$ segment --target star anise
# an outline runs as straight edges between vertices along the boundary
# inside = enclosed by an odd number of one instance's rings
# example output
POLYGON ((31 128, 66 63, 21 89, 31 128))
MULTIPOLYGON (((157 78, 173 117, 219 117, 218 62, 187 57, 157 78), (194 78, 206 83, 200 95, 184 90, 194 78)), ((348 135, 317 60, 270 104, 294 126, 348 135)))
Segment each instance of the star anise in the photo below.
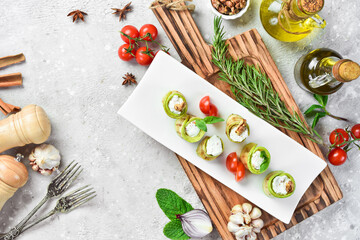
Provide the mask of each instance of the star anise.
POLYGON ((128 12, 132 10, 130 6, 132 2, 131 2, 126 5, 125 6, 125 7, 121 9, 115 8, 110 8, 116 12, 113 12, 113 14, 119 14, 119 21, 123 20, 121 19, 126 19, 126 12, 128 12))
POLYGON ((126 73, 124 77, 123 76, 124 81, 123 81, 122 85, 126 85, 127 84, 131 85, 131 83, 137 84, 137 80, 136 82, 135 77, 134 75, 130 73, 126 73))
POLYGON ((82 20, 83 22, 84 20, 84 15, 86 15, 88 14, 84 12, 79 10, 76 10, 71 12, 66 16, 72 16, 73 14, 73 22, 75 22, 78 18, 82 20))

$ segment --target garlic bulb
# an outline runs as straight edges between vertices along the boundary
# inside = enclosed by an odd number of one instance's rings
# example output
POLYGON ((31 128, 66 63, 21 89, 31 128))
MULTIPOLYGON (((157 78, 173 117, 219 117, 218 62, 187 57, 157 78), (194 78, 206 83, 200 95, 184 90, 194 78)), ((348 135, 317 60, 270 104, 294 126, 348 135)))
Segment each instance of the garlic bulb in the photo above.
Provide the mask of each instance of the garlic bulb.
POLYGON ((257 238, 256 233, 259 233, 264 225, 263 219, 260 219, 262 213, 260 209, 256 207, 254 207, 249 203, 244 203, 241 205, 236 205, 232 208, 231 212, 231 216, 229 217, 228 230, 234 234, 237 240, 256 240, 257 238))
POLYGON ((206 212, 200 209, 195 209, 183 214, 178 216, 178 218, 181 222, 183 230, 184 230, 185 234, 192 238, 201 238, 212 232, 213 228, 210 218, 206 212))
POLYGON ((57 170, 60 164, 61 157, 59 152, 53 145, 47 144, 42 144, 34 149, 29 156, 30 164, 31 165, 33 170, 39 172, 43 175, 47 175, 45 176, 51 175, 53 171, 57 170))

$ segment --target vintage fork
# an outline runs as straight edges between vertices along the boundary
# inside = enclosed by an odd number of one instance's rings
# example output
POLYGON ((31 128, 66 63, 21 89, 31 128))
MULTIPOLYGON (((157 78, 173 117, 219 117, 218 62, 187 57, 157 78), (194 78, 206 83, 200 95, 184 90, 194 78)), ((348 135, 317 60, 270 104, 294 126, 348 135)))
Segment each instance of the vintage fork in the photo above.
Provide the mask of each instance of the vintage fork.
POLYGON ((79 164, 72 161, 63 171, 52 180, 48 187, 47 194, 33 210, 18 224, 14 227, 7 233, 1 236, 0 234, 0 240, 10 240, 16 238, 21 232, 31 217, 50 199, 54 197, 59 196, 67 190, 70 185, 80 174, 83 170, 79 164))

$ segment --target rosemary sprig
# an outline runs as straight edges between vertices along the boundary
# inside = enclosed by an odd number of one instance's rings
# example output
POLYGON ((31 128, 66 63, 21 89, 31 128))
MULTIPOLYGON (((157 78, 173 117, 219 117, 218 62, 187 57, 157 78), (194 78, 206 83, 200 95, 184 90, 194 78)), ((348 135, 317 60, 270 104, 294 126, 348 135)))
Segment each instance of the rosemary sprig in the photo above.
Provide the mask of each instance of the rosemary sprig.
POLYGON ((242 105, 248 109, 254 114, 276 127, 279 127, 303 134, 308 138, 317 143, 323 144, 323 141, 321 137, 314 129, 308 128, 306 123, 300 117, 296 111, 290 111, 274 89, 269 78, 255 67, 245 64, 243 60, 237 60, 235 61, 227 55, 228 51, 228 44, 225 43, 224 35, 225 35, 224 29, 222 26, 222 22, 221 17, 215 17, 214 22, 214 34, 212 56, 212 61, 220 70, 220 80, 227 82, 230 86, 236 100, 242 105))

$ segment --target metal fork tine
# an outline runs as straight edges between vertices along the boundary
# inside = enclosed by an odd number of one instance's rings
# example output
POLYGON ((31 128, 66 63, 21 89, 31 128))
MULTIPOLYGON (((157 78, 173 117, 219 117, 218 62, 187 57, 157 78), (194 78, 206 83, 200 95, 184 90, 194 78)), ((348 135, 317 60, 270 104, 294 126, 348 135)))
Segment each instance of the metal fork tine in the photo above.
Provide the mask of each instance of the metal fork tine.
MULTIPOLYGON (((64 191, 70 186, 72 182, 76 180, 81 173, 82 173, 83 169, 82 169, 73 177, 72 178, 73 174, 70 178, 67 178, 67 179, 61 187, 62 191, 64 191)), ((79 168, 73 173, 75 174, 79 169, 79 168)))
POLYGON ((58 178, 59 180, 60 176, 62 176, 67 169, 71 167, 70 166, 76 161, 74 160, 68 165, 67 166, 64 170, 60 172, 61 173, 57 175, 53 180, 54 183, 58 178))
POLYGON ((90 184, 88 185, 86 185, 78 189, 71 192, 66 196, 69 197, 74 194, 90 186, 90 184))
POLYGON ((72 172, 74 168, 78 165, 77 161, 74 165, 65 172, 64 173, 58 180, 57 178, 57 184, 59 184, 68 176, 70 172, 72 172))
POLYGON ((85 199, 80 202, 79 202, 71 207, 70 210, 72 210, 80 206, 96 197, 97 196, 96 194, 92 196, 87 198, 88 199, 85 199))
POLYGON ((84 195, 77 197, 74 201, 73 199, 73 204, 75 204, 82 201, 83 200, 87 198, 96 193, 95 191, 88 193, 84 195))
POLYGON ((82 195, 86 194, 84 193, 88 193, 88 192, 93 190, 93 188, 90 188, 86 189, 80 192, 74 193, 70 195, 66 196, 70 199, 75 199, 75 200, 82 195))
POLYGON ((77 166, 75 169, 71 169, 71 170, 66 176, 65 174, 64 180, 63 178, 59 184, 59 186, 60 188, 66 184, 67 182, 68 181, 78 172, 81 167, 81 165, 77 166))

